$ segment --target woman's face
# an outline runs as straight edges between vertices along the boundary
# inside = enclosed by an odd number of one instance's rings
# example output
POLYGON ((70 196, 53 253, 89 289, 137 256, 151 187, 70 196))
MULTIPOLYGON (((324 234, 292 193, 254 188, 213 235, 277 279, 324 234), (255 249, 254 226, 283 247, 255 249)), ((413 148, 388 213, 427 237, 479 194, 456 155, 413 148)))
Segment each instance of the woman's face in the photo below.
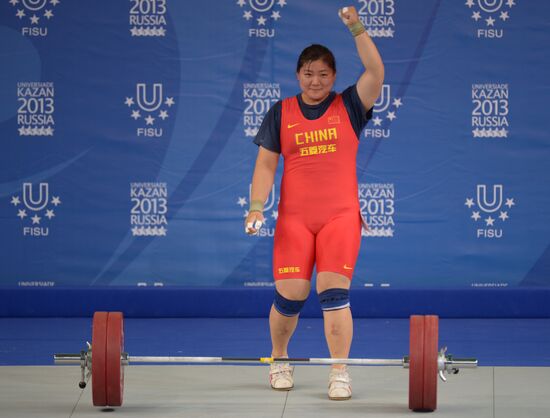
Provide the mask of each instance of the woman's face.
POLYGON ((307 62, 302 66, 297 74, 297 78, 302 92, 302 100, 307 104, 313 105, 321 103, 329 94, 332 90, 336 77, 335 72, 322 60, 317 60, 315 61, 307 62))

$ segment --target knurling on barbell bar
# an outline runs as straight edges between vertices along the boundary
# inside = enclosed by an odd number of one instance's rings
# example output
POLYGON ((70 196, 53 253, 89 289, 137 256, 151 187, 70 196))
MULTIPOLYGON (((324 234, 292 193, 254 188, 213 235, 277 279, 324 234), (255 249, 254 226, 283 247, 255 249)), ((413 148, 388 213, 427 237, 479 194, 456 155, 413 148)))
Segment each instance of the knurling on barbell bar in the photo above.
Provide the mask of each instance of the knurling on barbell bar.
POLYGON ((301 364, 394 365, 409 368, 409 408, 415 411, 434 411, 437 407, 437 375, 446 382, 445 373, 457 374, 460 368, 477 368, 477 360, 473 358, 456 359, 446 353, 446 347, 438 353, 438 317, 434 315, 414 315, 410 317, 410 354, 400 359, 360 359, 356 358, 346 359, 322 358, 274 358, 270 357, 250 358, 208 357, 168 357, 130 356, 124 350, 124 333, 123 314, 119 312, 96 312, 93 319, 92 344, 78 354, 54 354, 55 364, 80 364, 82 376, 79 386, 83 389, 86 385, 86 375, 91 373, 93 406, 121 406, 123 401, 124 381, 124 367, 132 363, 257 363, 268 364, 278 362, 301 364))

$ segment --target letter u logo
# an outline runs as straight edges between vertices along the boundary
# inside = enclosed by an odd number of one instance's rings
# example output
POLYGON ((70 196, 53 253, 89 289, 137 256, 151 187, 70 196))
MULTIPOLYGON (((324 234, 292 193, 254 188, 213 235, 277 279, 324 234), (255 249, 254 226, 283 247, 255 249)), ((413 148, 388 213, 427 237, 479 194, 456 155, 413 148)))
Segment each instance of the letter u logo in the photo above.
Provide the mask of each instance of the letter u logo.
POLYGON ((488 13, 492 13, 498 10, 502 7, 503 1, 504 0, 478 0, 479 7, 484 11, 488 13))
POLYGON ((477 185, 477 202, 479 207, 485 212, 490 213, 495 212, 500 209, 502 205, 503 195, 503 185, 493 185, 493 194, 492 199, 489 203, 487 195, 487 189, 486 185, 477 185))
POLYGON ((33 188, 32 183, 23 183, 23 201, 26 207, 31 210, 35 211, 39 211, 45 208, 48 203, 49 197, 49 187, 48 183, 40 183, 39 188, 38 199, 35 199, 33 192, 33 188))
POLYGON ((382 87, 382 89, 379 97, 376 101, 374 107, 374 112, 383 112, 388 109, 390 102, 390 85, 384 84, 382 87))
POLYGON ((41 9, 46 5, 47 1, 48 0, 22 0, 22 2, 23 6, 32 11, 36 11, 41 9))
POLYGON ((162 84, 158 83, 153 84, 153 95, 152 99, 148 100, 148 96, 146 90, 146 83, 137 83, 137 102, 140 108, 145 111, 152 112, 156 110, 161 106, 163 97, 163 88, 162 84))

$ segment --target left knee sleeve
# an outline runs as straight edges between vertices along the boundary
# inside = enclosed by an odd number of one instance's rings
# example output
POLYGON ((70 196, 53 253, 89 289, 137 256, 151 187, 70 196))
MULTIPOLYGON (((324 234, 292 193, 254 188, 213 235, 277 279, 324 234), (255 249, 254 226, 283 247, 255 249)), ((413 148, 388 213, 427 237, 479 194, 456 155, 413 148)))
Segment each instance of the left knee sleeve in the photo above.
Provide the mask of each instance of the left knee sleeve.
POLYGON ((323 311, 330 311, 342 309, 350 307, 349 290, 342 288, 332 288, 326 290, 322 292, 318 295, 320 301, 321 307, 323 311))

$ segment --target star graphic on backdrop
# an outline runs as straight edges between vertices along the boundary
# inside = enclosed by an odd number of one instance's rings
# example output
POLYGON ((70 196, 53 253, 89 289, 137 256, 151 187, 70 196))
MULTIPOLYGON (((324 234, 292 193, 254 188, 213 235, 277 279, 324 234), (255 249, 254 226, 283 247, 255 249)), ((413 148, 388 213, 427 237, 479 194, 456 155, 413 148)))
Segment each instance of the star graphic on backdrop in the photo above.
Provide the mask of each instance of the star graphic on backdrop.
POLYGON ((54 16, 51 10, 46 10, 44 14, 44 18, 45 17, 49 19, 53 17, 54 16))
POLYGON ((58 0, 50 0, 50 3, 55 6, 61 2, 58 0))
POLYGON ((61 202, 59 197, 53 197, 51 201, 52 204, 57 207, 57 206, 62 203, 61 202))
POLYGON ((36 215, 31 218, 32 219, 32 223, 33 225, 36 224, 40 224, 40 221, 41 219, 38 215, 34 214, 36 215))
POLYGON ((173 97, 167 97, 165 101, 165 104, 170 107, 175 104, 173 97))
POLYGON ((24 210, 18 210, 18 214, 17 216, 21 218, 21 220, 25 218, 27 215, 26 210, 22 209, 24 210))
POLYGON ((383 120, 379 117, 377 115, 376 117, 372 119, 375 126, 381 126, 383 120))
POLYGON ((147 125, 153 125, 155 118, 154 118, 150 115, 148 115, 145 119, 147 125))
POLYGON ((480 18, 481 20, 481 15, 479 11, 475 11, 472 16, 472 20, 473 19, 477 22, 480 18))
POLYGON ((240 7, 242 7, 246 4, 246 0, 238 0, 237 3, 240 7))
POLYGON ((514 199, 513 198, 509 199, 507 197, 505 205, 509 207, 510 208, 515 205, 514 199))
POLYGON ((161 27, 157 30, 158 35, 161 36, 165 36, 166 32, 165 28, 161 27))
POLYGON ((271 15, 272 16, 270 17, 276 21, 281 18, 280 13, 279 11, 273 11, 271 15))
POLYGON ((242 207, 246 206, 247 202, 247 199, 244 197, 239 197, 238 200, 237 204, 242 208, 242 207))
POLYGON ((132 27, 130 30, 132 36, 138 36, 139 32, 139 31, 136 27, 132 27))
POLYGON ((388 120, 389 118, 392 122, 395 118, 396 120, 395 112, 388 112, 387 116, 388 120))
POLYGON ((467 198, 465 204, 469 208, 470 208, 475 205, 473 201, 473 198, 467 198))
POLYGON ((14 204, 12 205, 16 206, 20 204, 20 198, 17 196, 13 196, 11 200, 11 204, 14 204))
POLYGON ((474 211, 472 214, 471 218, 472 218, 476 221, 478 221, 481 217, 479 212, 478 211, 474 211))
POLYGON ((515 4, 514 0, 507 0, 506 4, 507 4, 509 8, 510 6, 510 8, 514 6, 515 4))
POLYGON ((163 121, 170 116, 168 114, 167 111, 163 110, 161 110, 159 114, 159 116, 163 121))
POLYGON ((10 0, 9 3, 13 5, 11 6, 14 6, 18 4, 18 0, 10 0))
POLYGON ((485 20, 487 24, 487 26, 494 26, 495 19, 494 19, 491 17, 490 17, 486 19, 485 20))
POLYGON ((266 19, 262 16, 261 16, 257 19, 258 25, 265 25, 266 21, 266 19))
POLYGON ((16 16, 20 18, 21 19, 25 16, 26 16, 24 11, 25 10, 21 9, 17 11, 16 16))
POLYGON ((507 11, 504 11, 500 13, 500 20, 501 18, 504 22, 505 21, 510 18, 509 17, 509 16, 507 11))
POLYGON ((140 111, 138 110, 133 110, 132 113, 131 117, 135 119, 136 120, 140 118, 141 116, 140 111))
POLYGON ((274 220, 277 220, 278 218, 278 211, 274 210, 273 209, 271 216, 274 220))
POLYGON ((50 219, 55 216, 54 211, 52 210, 47 210, 45 215, 48 219, 52 220, 50 219))
POLYGON ((38 24, 39 19, 40 18, 35 15, 33 15, 30 19, 32 24, 38 24))
POLYGON ((252 14, 251 11, 245 11, 243 15, 243 18, 247 20, 247 21, 251 19, 252 18, 252 14))
POLYGON ((509 218, 509 217, 506 211, 501 211, 499 217, 502 221, 504 221, 509 218))
POLYGON ((467 0, 465 4, 470 8, 474 6, 474 0, 467 0))
POLYGON ((127 106, 131 106, 134 105, 134 101, 133 98, 129 97, 126 97, 125 102, 125 103, 127 106))
POLYGON ((286 0, 280 0, 277 2, 280 7, 284 7, 287 3, 286 4, 286 0))
POLYGON ((495 219, 493 219, 490 215, 485 221, 487 226, 493 226, 494 224, 495 219))
POLYGON ((402 106, 402 102, 401 98, 396 98, 393 100, 393 104, 396 108, 400 108, 398 107, 402 106))

